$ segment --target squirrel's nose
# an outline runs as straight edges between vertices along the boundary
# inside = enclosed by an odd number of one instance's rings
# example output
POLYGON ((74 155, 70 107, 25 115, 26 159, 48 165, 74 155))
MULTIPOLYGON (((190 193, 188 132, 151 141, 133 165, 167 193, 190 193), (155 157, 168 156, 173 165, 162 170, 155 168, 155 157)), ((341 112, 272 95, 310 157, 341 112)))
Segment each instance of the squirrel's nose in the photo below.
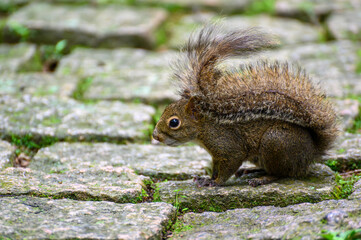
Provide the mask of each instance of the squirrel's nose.
POLYGON ((159 141, 158 133, 157 129, 154 129, 153 134, 152 135, 155 140, 159 141))
POLYGON ((159 145, 160 143, 159 136, 158 135, 158 131, 155 129, 153 132, 152 137, 153 135, 153 138, 151 142, 153 145, 159 145))

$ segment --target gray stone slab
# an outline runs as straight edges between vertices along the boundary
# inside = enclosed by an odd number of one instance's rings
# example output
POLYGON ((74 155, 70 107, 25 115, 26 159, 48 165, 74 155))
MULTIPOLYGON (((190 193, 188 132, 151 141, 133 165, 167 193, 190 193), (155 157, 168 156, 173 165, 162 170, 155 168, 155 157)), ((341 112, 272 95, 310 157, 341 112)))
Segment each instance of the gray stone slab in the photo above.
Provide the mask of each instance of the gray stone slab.
MULTIPOLYGON (((358 57, 357 52, 359 46, 355 43, 348 41, 337 41, 337 42, 318 44, 307 44, 303 46, 286 48, 279 53, 292 61, 297 63, 306 70, 306 71, 314 81, 319 83, 329 96, 342 97, 352 94, 356 95, 361 93, 355 86, 359 85, 361 79, 361 75, 356 74, 356 66, 358 57)), ((278 56, 276 51, 274 57, 278 56)))
POLYGON ((68 198, 80 200, 94 200, 92 201, 106 200, 121 203, 138 202, 144 185, 143 181, 146 177, 136 175, 133 170, 126 167, 116 167, 106 166, 97 168, 65 171, 59 173, 45 173, 35 170, 20 168, 14 168, 10 167, 0 172, 0 195, 27 195, 57 198, 68 198))
POLYGON ((97 74, 110 74, 117 71, 126 69, 141 71, 149 69, 159 69, 163 70, 169 68, 169 62, 174 59, 177 53, 173 51, 156 52, 139 49, 124 48, 111 50, 103 49, 93 49, 77 48, 70 54, 62 58, 56 71, 56 74, 61 76, 66 75, 89 76, 97 74))
POLYGON ((357 169, 361 168, 361 135, 359 134, 343 133, 338 139, 335 145, 334 149, 330 150, 324 158, 325 162, 331 160, 333 165, 340 171, 343 171, 353 169, 357 169))
MULTIPOLYGON (((167 15, 163 9, 145 8, 135 8, 126 6, 114 5, 105 5, 95 6, 85 5, 81 6, 61 5, 53 5, 45 3, 32 3, 17 11, 8 18, 7 26, 10 30, 14 23, 19 24, 27 28, 31 31, 28 40, 38 43, 54 44, 63 39, 67 39, 69 45, 75 45, 79 44, 94 47, 122 47, 126 46, 152 48, 155 44, 154 32, 165 19, 167 15)), ((10 39, 14 37, 8 30, 4 37, 10 39)))
POLYGON ((22 43, 14 45, 6 44, 0 44, 0 73, 12 72, 16 72, 20 70, 30 63, 33 59, 35 55, 36 51, 36 47, 37 46, 29 44, 22 43))
POLYGON ((73 77, 67 76, 61 77, 57 77, 52 74, 42 73, 28 73, 24 74, 0 74, 0 95, 7 95, 20 96, 28 94, 35 96, 41 96, 54 95, 63 98, 70 97, 75 89, 77 84, 77 79, 73 77))
POLYGON ((172 80, 169 72, 161 69, 150 70, 146 69, 141 70, 133 69, 128 69, 126 70, 122 70, 108 74, 98 74, 93 76, 91 84, 83 96, 84 99, 93 100, 122 100, 131 101, 136 99, 144 102, 159 103, 173 101, 179 98, 176 94, 176 87, 172 80))
POLYGON ((350 9, 361 9, 361 3, 357 0, 331 0, 333 1, 325 0, 277 0, 275 4, 275 14, 283 16, 301 18, 307 20, 312 21, 316 23, 319 21, 318 18, 331 14, 334 12, 350 9))
POLYGON ((161 201, 167 202, 179 205, 181 209, 186 208, 196 211, 222 211, 242 207, 251 207, 265 205, 285 206, 303 202, 318 202, 323 200, 332 198, 332 192, 335 185, 334 174, 326 165, 317 164, 313 168, 308 178, 304 179, 280 179, 273 183, 256 187, 249 186, 245 179, 255 176, 251 174, 237 179, 233 178, 228 181, 227 186, 217 187, 207 187, 199 188, 192 180, 184 181, 173 181, 163 182, 159 184, 159 193, 161 201))
POLYGON ((164 232, 169 221, 172 221, 175 215, 175 210, 173 206, 165 203, 118 204, 104 201, 100 202, 88 201, 77 201, 65 199, 57 200, 32 197, 23 196, 19 197, 4 197, 0 198, 0 208, 2 213, 0 217, 0 235, 6 239, 115 239, 162 239, 162 232, 164 232))
POLYGON ((117 141, 141 139, 147 137, 148 126, 151 122, 151 115, 155 112, 152 107, 140 104, 126 104, 119 102, 109 102, 105 101, 92 104, 85 104, 69 99, 61 99, 54 97, 33 97, 26 95, 20 99, 7 96, 0 97, 0 131, 3 136, 20 135, 31 134, 35 137, 54 137, 60 140, 68 139, 77 140, 96 140, 100 141, 109 140, 117 141))
POLYGON ((333 14, 327 20, 327 24, 328 28, 333 36, 337 39, 344 39, 361 40, 361 14, 360 7, 359 9, 341 12, 333 14))
POLYGON ((5 141, 0 141, 0 170, 8 166, 10 166, 11 162, 11 157, 13 157, 15 153, 15 147, 13 146, 9 143, 5 141))
POLYGON ((144 102, 149 102, 156 103, 175 100, 177 97, 175 93, 175 87, 170 77, 170 62, 175 59, 177 53, 173 51, 153 52, 140 49, 126 49, 128 48, 110 50, 100 49, 88 49, 78 48, 69 55, 62 59, 55 75, 60 76, 76 75, 80 78, 87 77, 91 77, 92 82, 87 90, 84 94, 84 99, 109 100, 131 100, 138 99, 144 102))
POLYGON ((231 66, 237 66, 241 64, 252 62, 258 59, 272 61, 276 60, 282 62, 288 61, 290 63, 298 65, 306 71, 314 82, 319 84, 326 92, 328 96, 335 97, 345 97, 349 95, 361 95, 361 90, 360 84, 361 79, 361 75, 356 73, 356 69, 358 58, 357 51, 359 50, 359 46, 357 43, 349 41, 335 41, 337 42, 323 43, 310 43, 297 46, 288 46, 278 50, 264 52, 255 57, 253 55, 251 59, 237 60, 232 59, 224 63, 231 66))
MULTIPOLYGON (((310 42, 316 42, 319 40, 320 32, 320 28, 308 24, 302 23, 298 20, 288 19, 287 20, 280 18, 272 17, 265 15, 257 15, 255 16, 232 16, 221 18, 221 24, 223 29, 243 29, 253 27, 260 27, 265 32, 273 34, 279 41, 282 45, 288 45, 305 43, 310 42)), ((180 20, 179 25, 175 25, 171 29, 173 33, 170 39, 170 47, 176 48, 186 43, 190 35, 196 27, 200 27, 212 19, 219 20, 220 17, 210 14, 197 14, 193 15, 187 15, 180 20)))
POLYGON ((244 11, 243 10, 248 6, 249 6, 252 1, 248 0, 239 0, 235 1, 231 0, 136 0, 137 3, 154 4, 166 6, 179 6, 184 8, 197 9, 211 9, 219 11, 223 13, 244 11))
POLYGON ((175 148, 163 146, 145 145, 138 145, 134 144, 126 145, 120 145, 105 143, 56 143, 55 145, 40 149, 30 164, 31 169, 45 172, 45 173, 66 171, 80 169, 90 169, 108 166, 126 166, 133 169, 139 174, 150 176, 157 178, 176 179, 187 179, 192 178, 192 175, 201 175, 205 174, 205 168, 209 165, 210 157, 208 153, 199 147, 181 147, 175 148))
MULTIPOLYGON (((281 207, 267 206, 257 207, 250 209, 240 209, 230 210, 222 213, 206 212, 200 214, 194 213, 188 213, 183 216, 184 229, 190 230, 174 234, 172 239, 320 239, 322 231, 330 232, 340 231, 345 232, 349 230, 361 228, 360 216, 361 214, 361 199, 351 201, 345 200, 334 200, 324 201, 316 204, 306 203, 280 208, 281 207)), ((356 236, 352 239, 358 239, 356 236)), ((359 233, 357 236, 361 237, 359 233)))

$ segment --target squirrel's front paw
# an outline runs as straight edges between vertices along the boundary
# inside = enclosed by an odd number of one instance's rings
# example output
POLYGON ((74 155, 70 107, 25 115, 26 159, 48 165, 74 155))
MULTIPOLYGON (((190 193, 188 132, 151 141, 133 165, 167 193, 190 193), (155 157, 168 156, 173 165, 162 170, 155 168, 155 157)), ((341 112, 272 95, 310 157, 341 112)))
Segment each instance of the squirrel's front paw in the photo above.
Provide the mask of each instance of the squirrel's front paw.
POLYGON ((209 178, 205 177, 195 176, 193 180, 195 183, 196 181, 197 186, 200 187, 210 187, 219 186, 215 181, 209 178))
POLYGON ((268 184, 273 182, 274 181, 278 179, 277 177, 271 176, 262 176, 262 177, 250 179, 248 180, 247 181, 250 186, 255 187, 262 185, 268 184))

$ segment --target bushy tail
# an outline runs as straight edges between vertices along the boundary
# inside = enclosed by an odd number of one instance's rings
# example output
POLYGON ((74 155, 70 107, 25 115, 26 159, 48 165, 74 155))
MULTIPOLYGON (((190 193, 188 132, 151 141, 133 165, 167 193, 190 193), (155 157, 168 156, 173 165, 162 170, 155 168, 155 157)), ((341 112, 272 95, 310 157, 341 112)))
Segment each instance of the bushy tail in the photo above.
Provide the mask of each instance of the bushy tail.
POLYGON ((216 65, 220 62, 232 56, 246 56, 265 49, 277 46, 277 41, 269 35, 259 32, 256 28, 252 28, 244 30, 237 30, 225 33, 221 31, 222 26, 217 24, 210 24, 204 28, 197 34, 191 37, 186 45, 182 48, 184 55, 174 64, 175 72, 175 77, 180 81, 180 95, 185 98, 189 98, 193 96, 201 95, 205 96, 214 89, 217 84, 217 80, 222 76, 221 72, 217 70, 216 65))

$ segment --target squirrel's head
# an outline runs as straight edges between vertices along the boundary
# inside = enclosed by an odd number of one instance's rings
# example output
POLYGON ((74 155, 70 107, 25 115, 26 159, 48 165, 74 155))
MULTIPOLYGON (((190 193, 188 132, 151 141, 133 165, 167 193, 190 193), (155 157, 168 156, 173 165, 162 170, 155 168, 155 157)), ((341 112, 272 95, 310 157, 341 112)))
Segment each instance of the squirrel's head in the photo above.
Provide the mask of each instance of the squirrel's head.
POLYGON ((178 101, 173 103, 166 107, 164 111, 153 132, 153 138, 158 141, 170 146, 177 146, 183 143, 196 139, 198 131, 197 128, 198 122, 191 110, 191 101, 189 100, 182 99, 178 101))

